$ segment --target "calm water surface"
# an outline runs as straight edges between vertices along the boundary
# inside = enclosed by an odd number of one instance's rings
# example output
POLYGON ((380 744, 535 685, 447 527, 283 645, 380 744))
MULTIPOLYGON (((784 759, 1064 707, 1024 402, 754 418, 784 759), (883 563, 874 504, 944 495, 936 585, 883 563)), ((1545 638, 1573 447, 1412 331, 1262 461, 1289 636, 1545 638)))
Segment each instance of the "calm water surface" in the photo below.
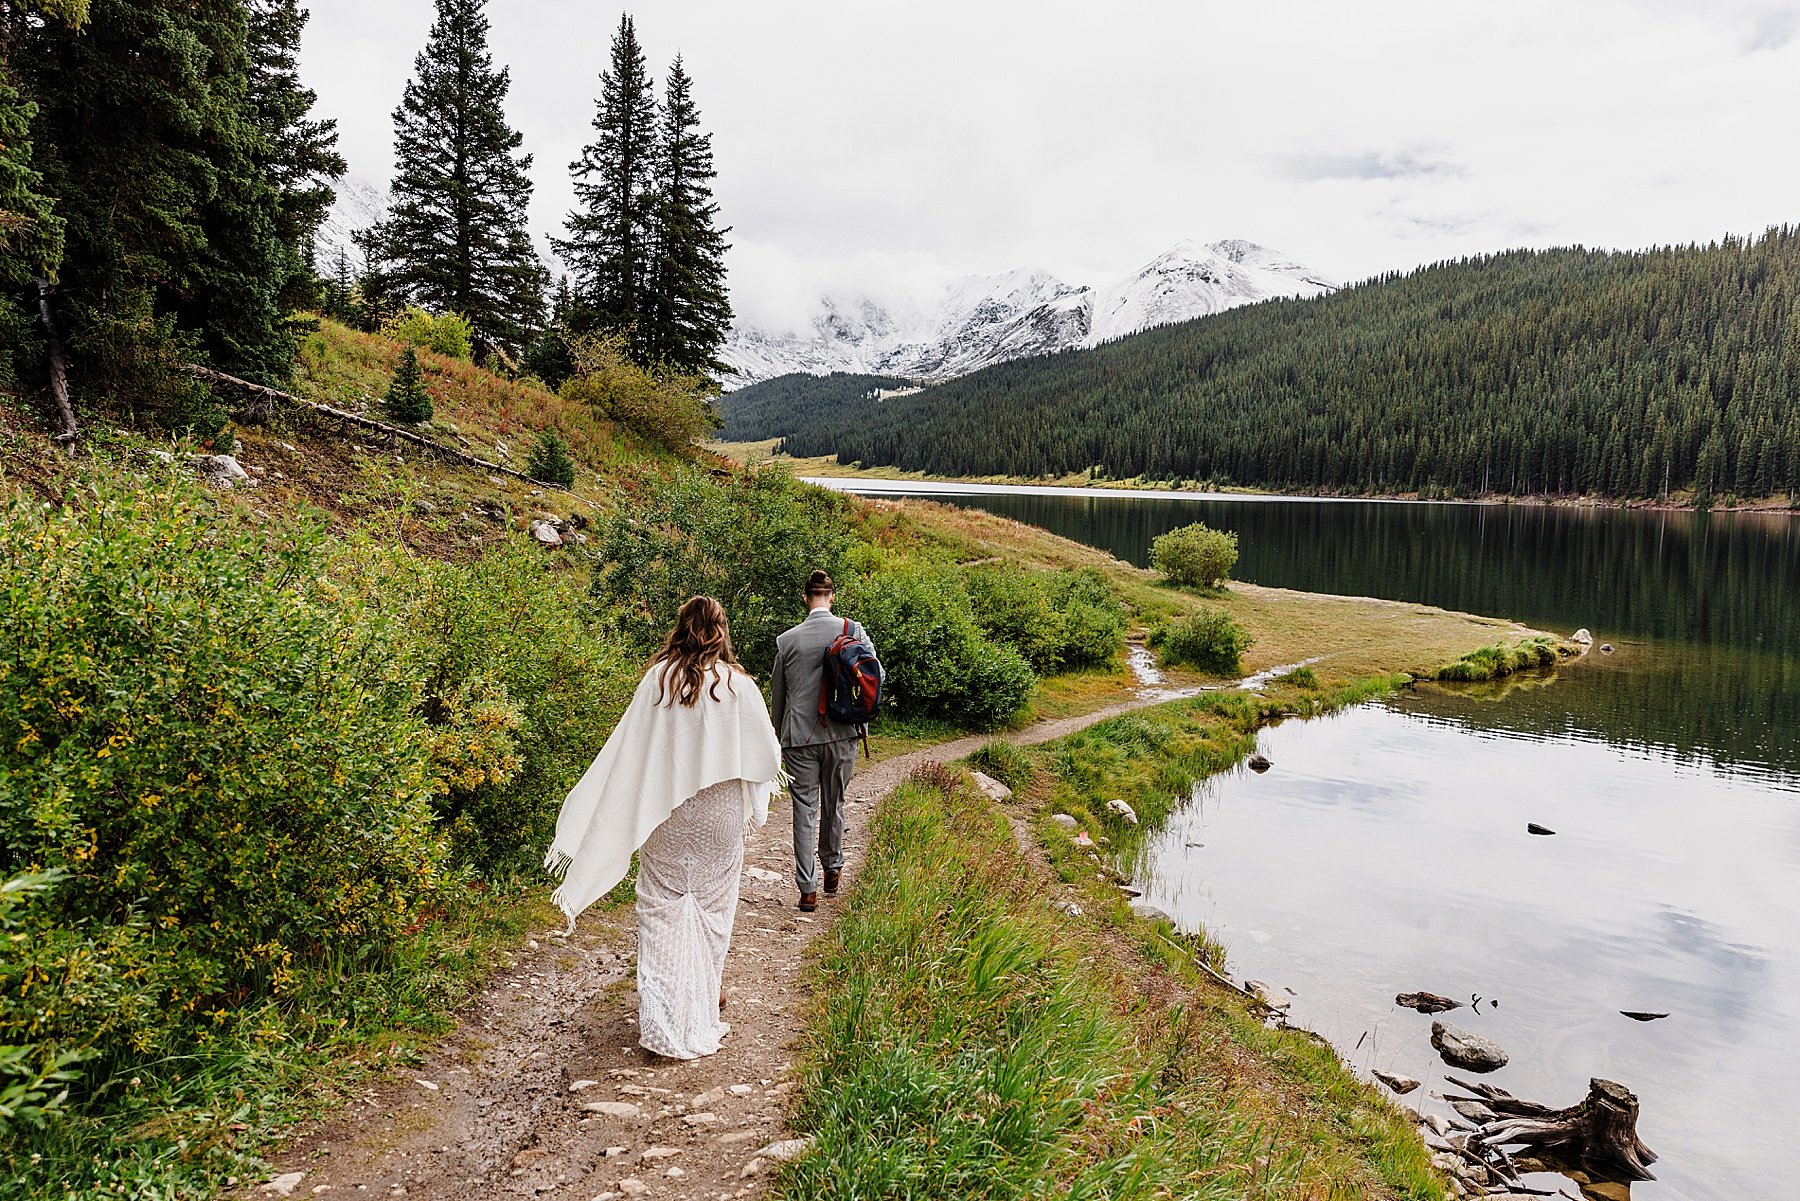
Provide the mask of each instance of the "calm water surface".
POLYGON ((1394 993, 1424 989, 1483 1004, 1448 1017, 1501 1043, 1512 1059, 1491 1081, 1544 1103, 1572 1104, 1596 1075, 1623 1081, 1642 1099, 1641 1137, 1661 1155, 1657 1181, 1632 1189, 1639 1200, 1800 1197, 1787 1148, 1800 1121, 1800 570, 1800 520, 1783 515, 1711 515, 1485 506, 987 492, 939 498, 1016 517, 1143 564, 1154 536, 1195 519, 1240 533, 1239 578, 1274 586, 1412 600, 1510 618, 1566 633, 1584 625, 1618 649, 1544 678, 1464 689, 1423 687, 1395 701, 1265 730, 1261 745, 1276 767, 1263 777, 1240 770, 1208 780, 1148 845, 1139 871, 1150 901, 1226 942, 1235 972, 1295 991, 1293 1019, 1327 1034, 1354 1063, 1414 1076, 1441 1090, 1443 1069, 1429 1045, 1430 1019, 1392 1006, 1394 993), (1618 1010, 1669 1011, 1667 1020, 1637 1024, 1618 1010), (1556 829, 1554 838, 1527 835, 1527 821, 1556 829))

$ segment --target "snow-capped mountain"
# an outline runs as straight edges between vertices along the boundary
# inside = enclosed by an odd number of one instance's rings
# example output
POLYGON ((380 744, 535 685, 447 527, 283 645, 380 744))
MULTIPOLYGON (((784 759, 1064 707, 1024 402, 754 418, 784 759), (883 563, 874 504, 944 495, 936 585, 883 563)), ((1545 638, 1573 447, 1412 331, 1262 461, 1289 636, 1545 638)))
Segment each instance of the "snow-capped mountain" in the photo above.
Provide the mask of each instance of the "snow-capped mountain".
POLYGON ((320 274, 329 275, 332 271, 338 254, 341 249, 354 271, 362 262, 361 253, 350 238, 352 234, 376 224, 387 216, 389 197, 381 188, 355 175, 348 175, 334 184, 336 196, 333 206, 314 237, 320 274))
POLYGON ((735 371, 727 386, 736 387, 792 372, 827 373, 835 370, 941 380, 1010 359, 1099 344, 1158 325, 1183 321, 1270 298, 1316 296, 1339 286, 1315 271, 1272 250, 1238 239, 1205 245, 1184 240, 1122 281, 1103 288, 1075 288, 1042 271, 1023 269, 995 276, 971 276, 952 281, 932 303, 889 307, 864 296, 824 296, 802 333, 775 332, 740 323, 727 341, 721 356, 735 371))

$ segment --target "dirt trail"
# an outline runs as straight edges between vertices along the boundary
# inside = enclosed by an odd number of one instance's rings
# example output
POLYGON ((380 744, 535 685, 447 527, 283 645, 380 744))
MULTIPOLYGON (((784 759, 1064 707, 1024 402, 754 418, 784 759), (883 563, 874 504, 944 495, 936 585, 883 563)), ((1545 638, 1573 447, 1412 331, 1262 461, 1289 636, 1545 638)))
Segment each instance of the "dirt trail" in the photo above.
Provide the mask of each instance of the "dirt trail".
MULTIPOLYGON (((242 1195, 398 1197, 452 1201, 518 1196, 577 1201, 645 1196, 674 1199, 747 1197, 761 1193, 769 1162, 755 1153, 789 1136, 784 1122, 791 1103, 790 1055, 803 1028, 804 950, 832 921, 838 901, 827 897, 811 916, 794 909, 790 810, 778 799, 767 826, 749 838, 742 895, 725 977, 731 1033, 715 1056, 684 1063, 651 1060, 637 1045, 633 913, 586 915, 571 937, 538 934, 514 954, 514 965, 496 975, 420 1067, 390 1076, 323 1124, 292 1139, 276 1160, 275 1180, 242 1195)), ((848 792, 846 888, 860 867, 871 807, 920 764, 961 759, 990 740, 978 735, 862 765, 848 792)), ((1167 692, 1147 691, 1141 696, 1083 716, 1037 723, 1009 737, 1028 746, 1061 737, 1113 715, 1169 699, 1167 692)))

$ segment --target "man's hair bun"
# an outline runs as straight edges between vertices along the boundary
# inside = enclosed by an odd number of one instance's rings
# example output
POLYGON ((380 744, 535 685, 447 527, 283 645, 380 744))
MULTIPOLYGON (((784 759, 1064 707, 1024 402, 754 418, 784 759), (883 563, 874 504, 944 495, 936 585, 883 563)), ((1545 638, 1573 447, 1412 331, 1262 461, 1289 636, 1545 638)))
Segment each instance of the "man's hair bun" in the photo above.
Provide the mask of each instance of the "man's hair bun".
POLYGON ((815 569, 809 574, 804 591, 809 597, 813 597, 831 594, 835 593, 835 586, 831 578, 825 571, 815 569))

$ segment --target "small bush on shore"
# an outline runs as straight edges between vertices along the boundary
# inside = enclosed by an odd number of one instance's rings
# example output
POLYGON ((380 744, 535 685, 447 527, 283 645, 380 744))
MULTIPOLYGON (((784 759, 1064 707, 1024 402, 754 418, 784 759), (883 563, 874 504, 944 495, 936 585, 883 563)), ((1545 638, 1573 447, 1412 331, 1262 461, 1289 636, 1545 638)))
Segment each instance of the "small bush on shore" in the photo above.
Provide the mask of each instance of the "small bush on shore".
POLYGON ((1523 670, 1554 665, 1557 660, 1555 648, 1549 639, 1539 637, 1512 644, 1501 643, 1477 650, 1438 671, 1437 679, 1455 681, 1487 681, 1523 670))
POLYGON ((1180 587, 1217 588, 1226 580, 1238 557, 1238 539, 1235 533, 1219 531, 1197 522, 1161 535, 1152 543, 1152 565, 1180 587))
POLYGON ((1180 618, 1151 632, 1148 641, 1158 652, 1163 663, 1170 666, 1190 665, 1219 674, 1233 674, 1241 670, 1241 656, 1253 641, 1245 629, 1229 614, 1219 609, 1206 608, 1190 616, 1180 618))
POLYGON ((411 307, 382 324, 382 332, 384 336, 411 346, 424 348, 453 359, 469 362, 473 357, 473 327, 467 319, 455 313, 431 314, 421 308, 411 307))
POLYGON ((1124 643, 1125 611, 1103 576, 1092 568, 1059 572, 1033 571, 1011 564, 987 564, 969 570, 964 578, 974 617, 989 637, 1015 648, 1039 674, 1111 664, 1124 643))

